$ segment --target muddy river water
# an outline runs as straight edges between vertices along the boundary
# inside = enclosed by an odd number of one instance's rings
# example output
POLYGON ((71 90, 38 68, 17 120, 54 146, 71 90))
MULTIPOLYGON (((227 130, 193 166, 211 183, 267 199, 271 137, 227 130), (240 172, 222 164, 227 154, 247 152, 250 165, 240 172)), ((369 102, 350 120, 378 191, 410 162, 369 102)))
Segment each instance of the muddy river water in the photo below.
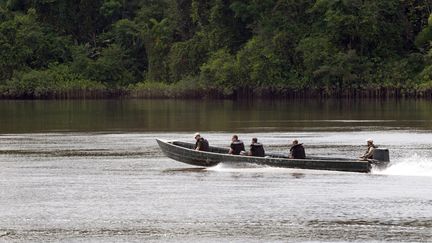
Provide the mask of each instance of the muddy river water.
POLYGON ((167 100, 100 100, 96 101, 0 101, 0 242, 45 242, 49 241, 100 242, 345 242, 353 241, 432 242, 432 102, 424 101, 257 101, 252 102, 167 100), (366 140, 372 137, 378 146, 389 148, 392 162, 388 168, 367 174, 276 168, 248 165, 221 164, 211 168, 198 168, 167 159, 159 149, 154 138, 173 139, 193 142, 193 134, 197 130, 213 145, 227 146, 232 134, 237 133, 247 144, 252 137, 258 137, 268 151, 286 153, 291 140, 295 138, 304 143, 307 154, 355 158, 364 153, 366 140))

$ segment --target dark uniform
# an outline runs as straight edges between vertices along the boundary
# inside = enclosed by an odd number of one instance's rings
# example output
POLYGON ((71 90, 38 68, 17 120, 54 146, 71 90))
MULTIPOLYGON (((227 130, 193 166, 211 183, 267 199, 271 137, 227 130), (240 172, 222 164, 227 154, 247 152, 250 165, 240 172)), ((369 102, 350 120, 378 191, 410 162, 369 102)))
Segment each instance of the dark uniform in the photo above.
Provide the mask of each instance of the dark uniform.
POLYGON ((265 156, 265 152, 262 144, 260 143, 252 143, 250 146, 250 155, 253 156, 259 157, 263 157, 265 156))
POLYGON ((293 145, 290 150, 291 156, 291 158, 296 159, 306 159, 305 152, 304 148, 302 144, 295 144, 297 145, 293 145))
POLYGON ((209 144, 207 140, 201 137, 197 140, 195 145, 195 149, 199 147, 199 150, 202 151, 208 151, 209 149, 209 144))
POLYGON ((245 151, 244 143, 240 140, 237 140, 239 141, 232 142, 230 146, 230 147, 232 150, 232 154, 234 155, 238 155, 242 152, 240 151, 245 151))

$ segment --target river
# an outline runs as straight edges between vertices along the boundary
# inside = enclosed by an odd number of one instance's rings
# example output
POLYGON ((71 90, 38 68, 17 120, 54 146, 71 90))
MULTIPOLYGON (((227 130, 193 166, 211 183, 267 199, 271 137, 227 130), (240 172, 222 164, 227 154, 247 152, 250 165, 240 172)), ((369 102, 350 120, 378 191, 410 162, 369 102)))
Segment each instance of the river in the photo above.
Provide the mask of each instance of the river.
POLYGON ((349 101, 345 100, 256 101, 130 100, 90 100, 86 101, 0 101, 0 241, 15 242, 45 242, 49 241, 98 242, 343 242, 355 241, 432 242, 432 101, 390 100, 349 101), (378 146, 390 149, 391 163, 387 170, 374 170, 369 174, 276 168, 248 165, 221 164, 215 167, 203 169, 176 162, 165 157, 158 148, 154 138, 173 139, 193 142, 193 134, 197 130, 214 145, 227 147, 232 134, 236 133, 247 143, 254 136, 264 143, 267 151, 286 153, 291 140, 297 139, 305 145, 307 154, 355 158, 364 152, 366 140, 372 137, 378 146))

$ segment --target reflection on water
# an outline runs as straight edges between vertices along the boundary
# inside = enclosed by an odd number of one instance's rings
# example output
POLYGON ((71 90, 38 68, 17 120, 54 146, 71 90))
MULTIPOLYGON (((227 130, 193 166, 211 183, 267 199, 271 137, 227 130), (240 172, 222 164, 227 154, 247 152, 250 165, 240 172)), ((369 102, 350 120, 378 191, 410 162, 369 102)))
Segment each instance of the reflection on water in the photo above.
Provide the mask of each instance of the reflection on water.
POLYGON ((58 101, 19 101, 1 100, 0 105, 0 133, 40 132, 55 131, 162 131, 223 131, 248 132, 308 130, 312 129, 327 130, 343 130, 415 128, 424 129, 432 129, 430 121, 432 117, 432 102, 425 100, 311 100, 277 101, 262 100, 250 101, 212 100, 88 100, 58 101))
POLYGON ((47 241, 108 242, 119 241, 198 242, 329 241, 393 241, 417 242, 432 241, 432 103, 428 101, 349 101, 345 100, 253 101, 119 100, 91 100, 87 101, 0 101, 0 241, 47 241), (278 153, 287 153, 289 143, 295 138, 305 144, 307 155, 356 158, 365 151, 365 139, 372 137, 378 146, 389 148, 392 161, 388 169, 367 174, 275 168, 245 164, 237 165, 226 163, 209 168, 192 167, 166 158, 157 146, 155 138, 193 141, 192 134, 199 130, 214 146, 227 146, 234 131, 247 143, 254 136, 265 144, 266 150, 278 153))
MULTIPOLYGON (((250 165, 221 164, 210 168, 196 168, 169 159, 162 155, 154 138, 187 140, 193 140, 191 133, 52 133, 0 135, 0 230, 0 241, 17 241, 140 242, 145 241, 168 242, 256 242, 281 241, 285 242, 318 241, 376 241, 417 242, 432 241, 432 137, 428 131, 394 130, 374 131, 374 137, 379 146, 390 148, 392 161, 390 168, 370 174, 276 168, 250 165)), ((363 141, 371 134, 366 131, 319 131, 311 132, 239 133, 240 137, 247 141, 252 137, 259 137, 268 151, 287 152, 287 143, 294 137, 302 139, 309 154, 348 157, 355 157, 364 150, 363 141)), ((205 137, 214 145, 225 146, 229 143, 230 133, 204 133, 205 137)))

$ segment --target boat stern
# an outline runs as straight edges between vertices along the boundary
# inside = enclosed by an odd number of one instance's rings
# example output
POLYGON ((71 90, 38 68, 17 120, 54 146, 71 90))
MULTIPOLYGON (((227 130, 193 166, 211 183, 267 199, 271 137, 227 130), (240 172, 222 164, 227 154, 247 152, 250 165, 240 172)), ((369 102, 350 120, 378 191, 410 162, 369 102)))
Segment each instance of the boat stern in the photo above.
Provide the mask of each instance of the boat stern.
POLYGON ((390 163, 390 159, 389 150, 385 148, 375 148, 373 152, 373 160, 370 160, 371 164, 381 169, 385 168, 390 163))

